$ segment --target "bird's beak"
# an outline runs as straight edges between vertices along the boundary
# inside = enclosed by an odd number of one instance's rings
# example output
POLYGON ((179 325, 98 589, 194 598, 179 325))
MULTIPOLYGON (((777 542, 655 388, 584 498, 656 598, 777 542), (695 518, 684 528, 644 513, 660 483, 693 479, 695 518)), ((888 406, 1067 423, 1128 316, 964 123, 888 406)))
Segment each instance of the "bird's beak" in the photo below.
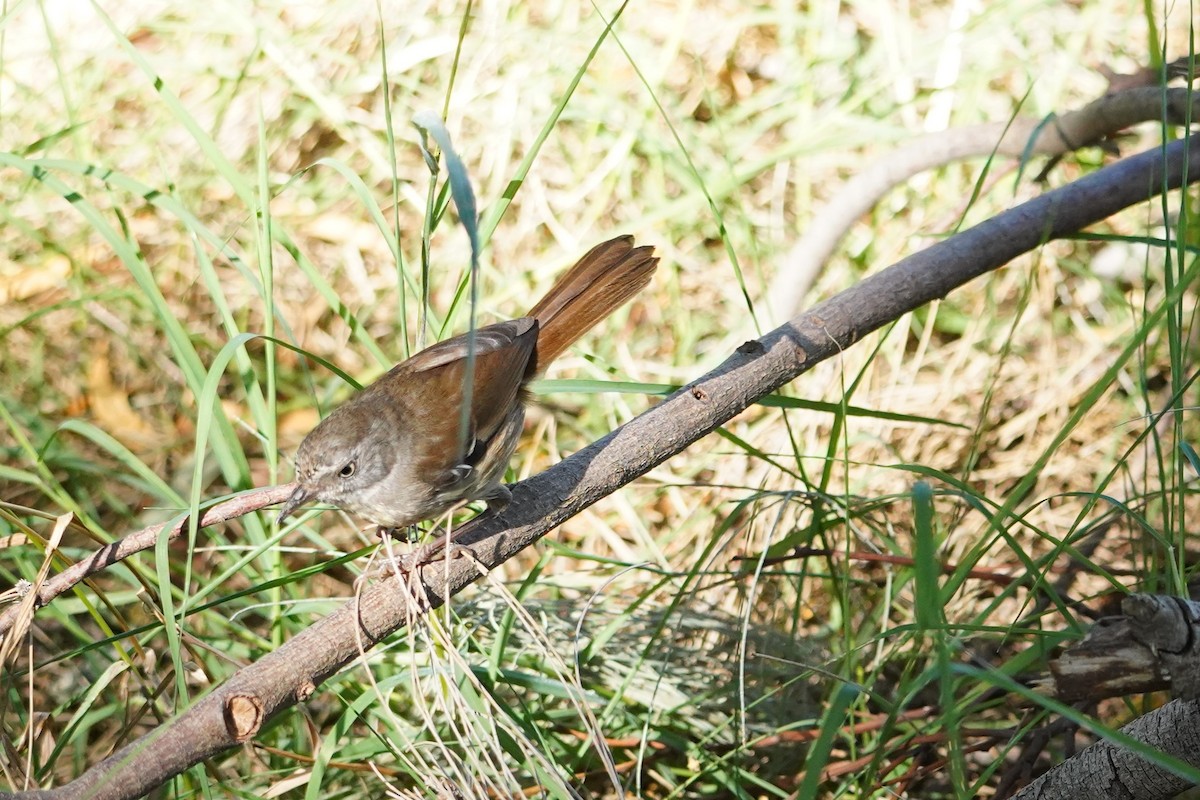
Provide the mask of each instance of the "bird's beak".
POLYGON ((283 506, 277 518, 277 524, 282 524, 287 517, 297 508, 309 500, 310 496, 306 489, 302 486, 298 486, 289 497, 283 506))

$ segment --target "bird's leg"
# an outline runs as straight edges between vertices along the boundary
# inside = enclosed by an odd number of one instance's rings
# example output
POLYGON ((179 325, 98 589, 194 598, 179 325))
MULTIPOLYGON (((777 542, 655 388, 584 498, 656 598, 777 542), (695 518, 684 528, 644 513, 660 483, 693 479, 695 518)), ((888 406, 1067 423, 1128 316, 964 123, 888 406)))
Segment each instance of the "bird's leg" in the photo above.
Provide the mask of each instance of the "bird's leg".
MULTIPOLYGON (((376 534, 383 545, 386 554, 381 561, 360 575, 354 582, 357 591, 361 582, 369 578, 381 577, 393 571, 405 571, 411 573, 411 568, 408 564, 408 560, 415 554, 392 555, 392 549, 386 540, 404 541, 410 543, 416 541, 419 534, 419 529, 417 525, 413 525, 397 527, 381 525, 377 527, 376 534)), ((435 541, 439 541, 445 536, 441 536, 435 541)))
POLYGON ((466 505, 466 501, 461 502, 445 513, 446 523, 438 527, 438 535, 412 552, 398 557, 395 564, 388 563, 381 566, 379 570, 381 572, 397 567, 408 573, 434 561, 444 549, 447 558, 452 558, 456 555, 455 540, 475 527, 481 521, 503 513, 511 501, 512 494, 508 487, 502 484, 497 484, 475 499, 482 500, 486 503, 486 510, 470 520, 456 530, 450 528, 450 519, 455 512, 466 505))
MULTIPOLYGON (((459 537, 468 532, 483 520, 501 514, 511 502, 512 494, 508 487, 502 484, 497 484, 478 498, 486 503, 486 509, 455 531, 450 529, 449 518, 437 537, 405 557, 405 567, 410 571, 432 562, 441 551, 445 550, 448 558, 453 558, 456 554, 455 542, 459 537)), ((455 507, 462 508, 463 503, 455 507)))
POLYGON ((388 537, 409 543, 416 542, 419 535, 419 528, 415 525, 408 525, 410 526, 396 527, 378 526, 376 533, 381 540, 385 537, 388 537))

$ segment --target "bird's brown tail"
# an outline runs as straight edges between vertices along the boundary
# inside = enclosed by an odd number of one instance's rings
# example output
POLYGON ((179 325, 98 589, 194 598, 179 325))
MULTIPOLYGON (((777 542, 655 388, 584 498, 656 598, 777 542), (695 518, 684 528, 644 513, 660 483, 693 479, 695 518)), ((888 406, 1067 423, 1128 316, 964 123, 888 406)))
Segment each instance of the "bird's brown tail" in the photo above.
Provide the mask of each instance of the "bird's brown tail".
POLYGON ((539 374, 568 347, 599 322, 625 303, 648 284, 658 263, 652 246, 634 247, 633 236, 625 235, 604 242, 594 247, 573 266, 528 313, 539 322, 536 369, 539 374))

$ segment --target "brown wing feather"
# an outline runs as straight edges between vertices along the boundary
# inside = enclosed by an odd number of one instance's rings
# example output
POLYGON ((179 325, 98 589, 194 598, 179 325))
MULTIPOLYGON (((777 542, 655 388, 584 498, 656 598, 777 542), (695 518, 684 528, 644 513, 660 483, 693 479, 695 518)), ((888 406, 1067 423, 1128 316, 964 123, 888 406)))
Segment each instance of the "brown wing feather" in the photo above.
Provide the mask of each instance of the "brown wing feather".
MULTIPOLYGON (((404 373, 408 374, 426 371, 468 357, 468 334, 461 334, 437 343, 415 354, 392 369, 391 373, 404 373)), ((475 331, 475 349, 477 357, 484 354, 491 354, 504 349, 529 332, 532 322, 527 316, 482 327, 475 331)))
POLYGON ((594 247, 573 266, 530 311, 528 316, 536 318, 540 326, 538 338, 535 371, 540 373, 559 355, 576 340, 647 285, 658 263, 651 246, 633 247, 633 236, 624 235, 604 242, 594 247))
POLYGON ((420 468, 432 476, 460 465, 478 440, 487 441, 499 431, 530 372, 538 334, 538 322, 530 316, 482 327, 475 332, 475 364, 468 435, 465 441, 459 441, 460 409, 463 401, 468 347, 467 334, 460 335, 431 346, 393 368, 388 377, 397 376, 397 381, 380 380, 376 385, 386 387, 419 386, 422 396, 414 399, 410 413, 419 416, 422 437, 429 442, 458 442, 451 451, 436 446, 423 448, 420 468), (405 375, 421 374, 419 380, 406 380, 405 375))
POLYGON ((502 329, 510 344, 481 353, 477 352, 472 400, 472 415, 475 421, 476 439, 490 440, 504 423, 512 406, 517 403, 522 386, 532 375, 534 355, 539 337, 539 325, 536 319, 529 316, 486 327, 484 330, 502 329))
POLYGON ((465 387, 468 335, 463 334, 433 345, 394 367, 387 375, 363 391, 363 400, 375 393, 384 394, 422 444, 410 448, 419 457, 414 465, 425 481, 450 480, 453 469, 464 463, 477 442, 487 442, 504 431, 514 407, 519 403, 522 386, 578 338, 647 285, 657 265, 652 246, 634 247, 632 236, 621 236, 591 248, 552 288, 526 317, 486 326, 475 331, 475 370, 467 436, 460 442, 460 413, 465 387))

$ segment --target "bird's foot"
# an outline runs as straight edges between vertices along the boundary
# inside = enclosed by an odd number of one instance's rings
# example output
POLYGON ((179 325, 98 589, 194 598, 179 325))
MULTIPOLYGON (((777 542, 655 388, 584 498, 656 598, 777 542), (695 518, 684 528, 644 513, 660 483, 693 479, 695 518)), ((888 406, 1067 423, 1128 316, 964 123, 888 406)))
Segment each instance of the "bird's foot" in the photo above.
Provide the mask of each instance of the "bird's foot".
MULTIPOLYGON (((451 560, 463 554, 465 548, 456 542, 469 533, 481 522, 502 513, 511 499, 511 492, 503 485, 482 498, 487 505, 485 510, 456 529, 450 529, 448 517, 454 511, 448 512, 446 524, 438 527, 436 536, 409 553, 386 557, 384 562, 369 572, 374 577, 395 573, 410 575, 422 567, 440 560, 451 560)), ((415 541, 416 527, 406 528, 407 541, 415 541)), ((396 529, 385 529, 380 527, 380 535, 389 534, 398 539, 396 529)))
POLYGON ((376 534, 380 540, 388 538, 407 543, 413 543, 419 540, 420 533, 419 528, 415 525, 399 527, 381 526, 377 528, 376 534))

